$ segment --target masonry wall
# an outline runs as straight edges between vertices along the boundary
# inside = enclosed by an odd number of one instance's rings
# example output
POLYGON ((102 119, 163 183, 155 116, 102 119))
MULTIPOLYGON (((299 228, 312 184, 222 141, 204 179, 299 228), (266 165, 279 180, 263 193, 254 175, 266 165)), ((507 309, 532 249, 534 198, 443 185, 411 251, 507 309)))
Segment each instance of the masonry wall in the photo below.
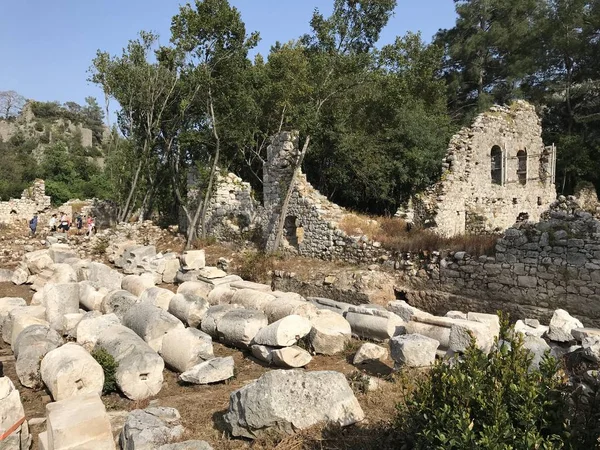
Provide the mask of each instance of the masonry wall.
POLYGON ((471 127, 463 129, 451 139, 444 163, 444 173, 441 181, 413 199, 414 222, 422 226, 432 228, 441 234, 449 236, 471 232, 495 232, 504 230, 511 226, 522 216, 537 222, 541 215, 556 198, 554 182, 554 169, 555 151, 553 147, 545 149, 541 136, 541 122, 532 105, 519 100, 510 106, 504 107, 497 106, 478 116, 471 127), (493 181, 492 168, 493 148, 497 164, 499 180, 493 181), (523 152, 522 159, 520 164, 518 152, 523 152))
POLYGON ((50 197, 45 195, 45 184, 43 180, 36 180, 30 188, 25 189, 19 199, 11 199, 7 201, 0 202, 0 223, 7 223, 17 220, 21 221, 31 219, 35 213, 40 214, 50 208, 51 201, 50 197))

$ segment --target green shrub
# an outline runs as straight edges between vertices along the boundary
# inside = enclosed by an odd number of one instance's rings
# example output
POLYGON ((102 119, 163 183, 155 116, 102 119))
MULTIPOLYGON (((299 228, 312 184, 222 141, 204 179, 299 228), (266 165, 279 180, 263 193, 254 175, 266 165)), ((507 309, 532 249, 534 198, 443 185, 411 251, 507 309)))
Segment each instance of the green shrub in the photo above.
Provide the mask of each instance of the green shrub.
POLYGON ((100 365, 103 369, 105 378, 103 388, 103 393, 106 394, 113 392, 117 390, 116 371, 118 367, 118 363, 114 359, 105 349, 101 348, 95 348, 91 354, 94 358, 100 365))
POLYGON ((496 343, 488 356, 477 348, 474 339, 462 358, 455 359, 450 363, 438 362, 424 379, 417 383, 417 387, 405 404, 399 404, 396 425, 405 443, 409 448, 424 449, 556 449, 565 448, 567 434, 564 425, 566 407, 561 392, 563 387, 557 362, 547 355, 540 364, 539 370, 529 370, 532 354, 524 348, 521 334, 509 332, 507 324, 504 320, 501 344, 496 343))

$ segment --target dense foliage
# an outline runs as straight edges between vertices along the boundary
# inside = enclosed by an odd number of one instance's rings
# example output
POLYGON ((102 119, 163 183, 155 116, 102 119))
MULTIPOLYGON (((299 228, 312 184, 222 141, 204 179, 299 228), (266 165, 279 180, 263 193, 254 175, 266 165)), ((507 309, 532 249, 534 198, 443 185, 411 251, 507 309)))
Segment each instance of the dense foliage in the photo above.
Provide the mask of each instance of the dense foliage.
POLYGON ((108 353, 105 349, 98 347, 92 351, 91 355, 102 368, 104 373, 103 393, 106 394, 117 391, 118 388, 116 376, 116 372, 118 368, 118 364, 115 360, 112 355, 108 353))

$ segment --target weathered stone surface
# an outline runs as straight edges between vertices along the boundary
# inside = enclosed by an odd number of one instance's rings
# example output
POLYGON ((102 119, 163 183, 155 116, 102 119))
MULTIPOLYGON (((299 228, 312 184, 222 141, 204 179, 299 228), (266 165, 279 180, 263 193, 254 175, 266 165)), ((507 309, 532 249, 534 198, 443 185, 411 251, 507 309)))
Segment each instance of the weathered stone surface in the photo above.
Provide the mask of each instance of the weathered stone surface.
POLYGON ((376 360, 384 359, 388 354, 387 349, 372 343, 364 343, 359 349, 356 353, 353 360, 353 364, 356 365, 361 364, 365 362, 376 360))
POLYGON ((440 348, 444 349, 448 349, 450 345, 450 341, 451 323, 426 323, 415 321, 411 321, 406 323, 406 334, 418 334, 426 336, 440 342, 440 348))
POLYGON ((233 357, 229 356, 224 358, 214 358, 200 363, 192 367, 180 375, 179 379, 184 382, 195 384, 208 384, 223 381, 232 378, 234 375, 234 362, 233 357))
POLYGON ((199 330, 191 328, 177 328, 169 331, 164 336, 160 353, 167 365, 179 372, 185 372, 204 361, 214 358, 214 356, 211 336, 199 330))
POLYGON ((304 300, 293 298, 290 296, 285 296, 283 297, 279 297, 269 303, 265 306, 264 310, 270 324, 290 315, 298 315, 309 319, 311 316, 315 315, 318 310, 316 306, 304 300))
POLYGON ((89 311, 101 311, 104 297, 110 292, 105 288, 96 289, 90 281, 86 280, 79 282, 79 302, 81 306, 89 311))
POLYGON ((77 326, 82 319, 85 313, 74 313, 72 314, 65 314, 63 317, 62 327, 62 331, 64 336, 76 337, 76 330, 77 326))
POLYGON ((269 293, 247 289, 241 289, 235 291, 231 299, 230 303, 234 304, 238 304, 248 309, 253 309, 261 311, 264 311, 268 304, 276 298, 269 293))
POLYGON ((123 278, 121 285, 121 288, 129 292, 138 297, 142 294, 142 292, 149 288, 154 287, 154 280, 153 276, 147 275, 128 275, 123 278))
POLYGON ((485 323, 471 321, 455 320, 451 327, 449 341, 449 349, 455 352, 464 352, 469 346, 471 342, 471 336, 475 337, 478 348, 487 353, 491 350, 494 340, 498 335, 493 328, 489 324, 485 323))
POLYGON ((129 414, 119 437, 119 442, 123 450, 154 450, 179 438, 184 434, 184 428, 180 423, 181 417, 178 411, 174 408, 160 407, 152 407, 144 410, 134 410, 129 414))
POLYGON ((582 344, 584 357, 595 363, 600 363, 600 336, 591 336, 583 339, 582 344))
POLYGON ((68 343, 47 353, 42 360, 40 370, 42 379, 56 401, 64 400, 76 396, 91 393, 101 394, 104 382, 104 373, 102 368, 84 348, 74 343, 68 343))
POLYGON ((271 363, 277 366, 287 368, 300 368, 305 366, 311 362, 312 358, 310 354, 305 350, 297 346, 284 347, 286 348, 274 349, 271 353, 271 363))
POLYGON ((346 320, 350 323, 352 330, 352 334, 358 337, 379 341, 384 341, 399 333, 403 333, 405 328, 405 323, 400 317, 393 313, 386 311, 362 307, 350 307, 345 316, 346 320))
POLYGON ((10 311, 3 321, 2 330, 2 337, 5 343, 12 345, 14 345, 13 334, 15 340, 17 337, 19 332, 25 328, 27 322, 19 320, 20 317, 26 316, 34 320, 29 321, 31 325, 41 323, 38 321, 42 321, 45 323, 46 312, 45 311, 45 307, 41 306, 22 306, 11 309, 10 311), (13 326, 18 320, 20 329, 13 333, 13 326))
POLYGON ((411 321, 413 317, 424 317, 431 316, 431 314, 409 305, 406 301, 392 301, 387 304, 387 309, 395 314, 400 317, 403 321, 407 322, 411 321))
MULTIPOLYGON (((0 377, 0 430, 4 432, 20 421, 25 415, 19 392, 8 377, 0 377)), ((14 450, 29 450, 32 438, 30 437, 27 421, 26 421, 2 441, 1 449, 14 450)))
POLYGON ((177 294, 172 297, 168 308, 168 312, 175 316, 190 327, 196 328, 200 325, 210 306, 207 300, 192 293, 186 293, 182 294, 177 294))
POLYGON ((155 287, 150 287, 141 293, 139 303, 148 303, 158 307, 166 311, 169 309, 169 305, 172 299, 175 294, 171 291, 163 288, 155 287))
POLYGON ((458 319, 467 320, 467 314, 460 311, 450 311, 446 313, 445 316, 446 317, 454 319, 458 319))
POLYGON ((77 254, 66 244, 51 244, 48 250, 48 254, 54 263, 63 263, 67 260, 71 258, 77 258, 77 254))
POLYGON ((489 325, 490 328, 495 336, 499 335, 500 329, 500 322, 498 314, 486 314, 480 313, 470 312, 466 315, 468 320, 482 323, 489 325))
POLYGON ((217 286, 209 292, 208 296, 206 297, 210 305, 213 305, 231 304, 233 296, 236 291, 230 288, 229 285, 220 285, 222 286, 217 286))
POLYGON ((97 346, 105 349, 115 360, 119 364, 116 374, 117 382, 121 391, 129 398, 133 400, 141 400, 156 395, 162 388, 164 363, 163 359, 136 334, 132 330, 120 325, 115 325, 106 329, 98 339, 97 346))
POLYGON ((533 327, 528 325, 522 320, 518 320, 515 324, 514 331, 526 335, 538 337, 542 337, 544 335, 548 332, 549 328, 548 326, 538 325, 537 327, 533 327))
POLYGON ((245 348, 249 346, 259 330, 267 326, 268 322, 266 316, 261 311, 244 309, 234 309, 225 313, 217 323, 217 332, 219 339, 226 343, 239 347, 245 348))
POLYGON ((183 252, 181 259, 182 265, 184 270, 195 270, 202 269, 206 266, 205 257, 205 250, 188 250, 183 252))
POLYGON ((600 336, 600 329, 596 328, 576 328, 571 330, 571 333, 574 338, 575 339, 580 342, 584 340, 586 337, 599 336, 600 336))
POLYGON ((119 317, 112 313, 104 315, 98 315, 99 313, 90 312, 84 315, 84 316, 78 324, 76 330, 76 337, 77 343, 89 351, 93 350, 97 342, 104 332, 107 329, 114 325, 120 325, 119 317))
POLYGON ((258 380, 254 381, 231 394, 229 409, 224 419, 233 435, 254 439, 271 429, 291 434, 320 422, 328 422, 343 426, 351 425, 364 419, 364 414, 343 374, 331 371, 315 372, 276 370, 262 375, 258 380))
POLYGON ((318 297, 309 297, 306 299, 320 309, 327 309, 340 314, 344 315, 352 305, 348 303, 341 302, 335 301, 331 299, 318 297))
POLYGON ((206 333, 214 337, 218 337, 217 331, 217 327, 218 323, 226 313, 235 309, 241 309, 241 306, 235 305, 224 304, 222 305, 217 305, 209 307, 201 323, 201 330, 206 333))
POLYGON ((104 314, 115 314, 121 322, 128 310, 139 302, 139 298, 128 291, 124 290, 120 290, 116 291, 112 291, 105 296, 102 302, 102 307, 101 309, 104 314))
POLYGON ((72 449, 115 450, 115 445, 111 430, 111 424, 105 408, 98 394, 87 394, 56 402, 46 404, 47 428, 46 437, 49 449, 63 450, 72 449))
POLYGON ((247 281, 237 281, 230 284, 230 287, 237 290, 242 289, 250 289, 256 291, 266 292, 269 293, 272 291, 270 285, 266 284, 258 283, 247 281))
POLYGON ((52 265, 54 262, 50 256, 48 250, 40 250, 32 252, 27 253, 23 256, 23 260, 29 272, 33 275, 39 274, 46 268, 52 265))
POLYGON ((17 337, 14 347, 14 352, 16 360, 15 366, 17 375, 22 385, 31 388, 41 388, 43 385, 40 372, 40 364, 43 357, 49 352, 57 348, 63 344, 63 340, 56 331, 47 326, 41 325, 31 325, 23 330, 17 337))
POLYGON ((260 361, 265 362, 271 364, 272 362, 272 353, 274 348, 256 344, 251 346, 252 355, 260 361))
POLYGON ((21 263, 13 272, 10 280, 13 284, 17 285, 21 285, 26 284, 28 280, 30 275, 27 265, 25 263, 21 263))
POLYGON ((0 268, 0 283, 5 282, 11 282, 14 274, 13 270, 6 269, 4 268, 0 268))
POLYGON ((259 330, 257 334, 254 336, 253 343, 276 347, 285 347, 293 345, 300 339, 306 336, 311 330, 312 326, 309 320, 298 315, 289 315, 259 330))
POLYGON ((179 286, 177 290, 177 294, 192 294, 202 298, 207 299, 210 293, 215 287, 214 285, 200 281, 188 281, 183 283, 179 286))
POLYGON ((87 280, 97 289, 104 288, 110 291, 121 289, 122 281, 124 277, 121 273, 104 264, 96 262, 90 262, 87 267, 87 280))
POLYGON ((66 314, 79 313, 79 283, 68 283, 66 284, 56 284, 48 285, 44 290, 44 304, 46 308, 46 318, 52 328, 60 332, 64 332, 63 327, 63 316, 66 314))
POLYGON ((532 353, 533 357, 531 364, 531 368, 538 368, 546 352, 550 352, 551 348, 546 342, 545 340, 540 337, 535 336, 531 335, 526 335, 523 339, 523 346, 527 349, 532 353))
POLYGON ((410 367, 425 367, 433 365, 435 361, 436 352, 440 344, 437 340, 418 334, 411 334, 409 335, 402 335, 393 337, 390 341, 390 351, 392 359, 399 365, 410 367))
POLYGON ((567 342, 574 339, 573 338, 571 331, 577 328, 583 328, 583 324, 577 319, 571 316, 567 311, 558 308, 554 313, 550 322, 549 329, 547 335, 548 339, 558 342, 567 342))
POLYGON ((16 308, 26 306, 26 302, 23 298, 9 297, 0 298, 0 330, 2 325, 10 312, 11 311, 16 308))
POLYGON ((309 340, 313 351, 318 354, 331 355, 341 353, 351 338, 351 327, 348 321, 342 315, 330 310, 323 309, 318 311, 310 318, 312 326, 309 336, 309 340))
POLYGON ((190 441, 186 441, 177 443, 162 445, 156 450, 213 450, 213 447, 205 441, 195 440, 190 441))
POLYGON ((162 341, 166 333, 174 329, 183 329, 184 327, 181 321, 166 311, 158 307, 148 303, 138 303, 130 308, 123 317, 122 324, 131 329, 147 343, 155 351, 160 352, 162 345, 162 341))

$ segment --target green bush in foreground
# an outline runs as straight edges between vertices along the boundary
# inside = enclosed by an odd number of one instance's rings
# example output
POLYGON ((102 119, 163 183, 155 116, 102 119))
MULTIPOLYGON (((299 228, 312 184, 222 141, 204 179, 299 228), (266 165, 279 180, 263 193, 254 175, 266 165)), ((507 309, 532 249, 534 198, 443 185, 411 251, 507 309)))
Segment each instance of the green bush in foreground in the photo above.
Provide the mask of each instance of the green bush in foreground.
POLYGON ((103 393, 106 394, 117 391, 116 371, 118 367, 118 363, 114 359, 105 349, 101 348, 95 348, 91 354, 94 358, 100 365, 103 369, 105 378, 103 388, 103 393))
POLYGON ((569 448, 564 418, 565 404, 561 391, 562 385, 557 361, 547 355, 540 364, 539 370, 529 370, 532 355, 524 348, 520 333, 511 338, 506 321, 503 325, 501 344, 496 344, 488 356, 476 348, 474 340, 464 356, 450 364, 437 363, 426 378, 421 381, 406 403, 398 406, 397 427, 408 448, 425 449, 513 449, 517 450, 569 448))

